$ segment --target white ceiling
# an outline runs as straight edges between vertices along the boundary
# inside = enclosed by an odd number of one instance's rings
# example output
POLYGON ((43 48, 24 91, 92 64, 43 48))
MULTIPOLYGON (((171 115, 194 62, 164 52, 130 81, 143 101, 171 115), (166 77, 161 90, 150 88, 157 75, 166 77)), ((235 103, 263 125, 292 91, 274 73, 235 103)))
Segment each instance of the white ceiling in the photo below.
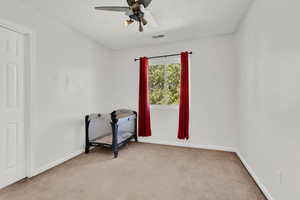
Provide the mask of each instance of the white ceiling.
POLYGON ((152 14, 157 21, 158 27, 153 27, 148 25, 143 33, 139 33, 137 24, 130 25, 128 28, 124 26, 123 21, 128 18, 124 14, 111 12, 99 11, 94 10, 94 6, 127 6, 126 0, 20 0, 34 7, 50 16, 55 17, 60 21, 96 40, 105 46, 114 49, 128 48, 133 47, 150 45, 160 43, 164 43, 197 38, 205 36, 223 34, 233 33, 236 29, 245 12, 247 11, 249 4, 252 0, 153 0, 149 8, 152 14), (158 34, 166 34, 165 38, 155 40, 151 37, 158 34))

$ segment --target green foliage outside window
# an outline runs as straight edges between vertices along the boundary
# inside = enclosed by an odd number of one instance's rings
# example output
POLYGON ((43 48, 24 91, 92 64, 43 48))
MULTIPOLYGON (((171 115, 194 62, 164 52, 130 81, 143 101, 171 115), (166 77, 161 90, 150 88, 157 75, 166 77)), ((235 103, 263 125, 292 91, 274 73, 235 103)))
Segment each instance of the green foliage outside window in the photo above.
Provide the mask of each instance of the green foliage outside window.
POLYGON ((180 64, 176 63, 175 64, 161 65, 153 65, 149 67, 149 77, 150 99, 150 104, 153 105, 174 105, 179 104, 180 88, 180 64))

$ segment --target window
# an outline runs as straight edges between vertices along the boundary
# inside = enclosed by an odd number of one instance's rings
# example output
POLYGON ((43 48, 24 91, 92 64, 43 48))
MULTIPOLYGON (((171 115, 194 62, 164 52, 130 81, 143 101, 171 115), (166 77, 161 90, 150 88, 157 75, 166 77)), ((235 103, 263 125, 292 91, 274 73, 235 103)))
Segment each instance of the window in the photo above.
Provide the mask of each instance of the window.
POLYGON ((173 105, 177 105, 179 104, 180 94, 180 64, 177 62, 173 62, 166 64, 158 64, 150 65, 148 74, 149 72, 150 103, 152 105, 169 105, 169 106, 173 105))

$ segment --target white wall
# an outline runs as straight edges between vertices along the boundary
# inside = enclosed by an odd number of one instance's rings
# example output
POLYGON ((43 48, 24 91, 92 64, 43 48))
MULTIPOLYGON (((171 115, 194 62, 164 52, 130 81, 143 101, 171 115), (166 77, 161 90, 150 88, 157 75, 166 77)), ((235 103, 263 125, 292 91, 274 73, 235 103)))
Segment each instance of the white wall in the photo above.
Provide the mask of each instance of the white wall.
POLYGON ((114 55, 114 84, 112 88, 114 96, 112 105, 128 108, 137 109, 138 101, 138 92, 139 62, 134 62, 133 59, 142 56, 151 56, 174 53, 189 50, 194 52, 191 58, 191 136, 189 142, 178 142, 177 138, 178 118, 178 110, 152 110, 151 115, 153 136, 144 140, 148 141, 160 143, 186 145, 204 147, 223 148, 229 150, 236 147, 238 134, 237 107, 237 79, 236 56, 234 46, 234 38, 231 36, 221 36, 219 37, 204 38, 196 41, 180 42, 166 45, 152 46, 144 48, 128 49, 116 51, 114 55))
POLYGON ((300 151, 300 127, 299 123, 300 109, 300 94, 299 90, 300 80, 299 76, 300 72, 300 4, 298 0, 256 0, 250 10, 238 33, 238 37, 240 57, 240 107, 241 129, 239 150, 244 158, 254 171, 274 199, 283 200, 291 200, 300 199, 299 181, 300 179, 300 156, 298 155, 300 151))
POLYGON ((32 129, 33 149, 32 169, 35 171, 44 169, 52 163, 62 159, 72 153, 80 151, 83 147, 84 137, 84 115, 90 112, 94 112, 99 111, 104 112, 108 111, 105 102, 104 95, 106 92, 104 87, 109 81, 106 70, 110 66, 109 63, 110 52, 92 41, 61 24, 46 17, 36 11, 24 6, 19 2, 15 0, 0 0, 0 19, 5 20, 28 27, 36 33, 37 39, 36 43, 37 63, 32 72, 34 85, 33 86, 33 125, 32 129))

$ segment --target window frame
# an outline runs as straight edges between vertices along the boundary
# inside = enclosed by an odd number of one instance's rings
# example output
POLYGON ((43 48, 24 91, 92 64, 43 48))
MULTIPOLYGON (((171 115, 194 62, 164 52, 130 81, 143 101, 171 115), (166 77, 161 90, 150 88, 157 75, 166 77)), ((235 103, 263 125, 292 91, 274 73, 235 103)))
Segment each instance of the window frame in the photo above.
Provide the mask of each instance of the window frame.
POLYGON ((167 105, 151 104, 150 105, 150 109, 153 110, 178 110, 179 108, 179 104, 167 105))
MULTIPOLYGON (((160 65, 164 65, 164 68, 165 72, 168 65, 173 64, 179 64, 179 65, 181 69, 181 65, 180 60, 179 58, 170 58, 172 59, 167 58, 163 58, 158 60, 157 60, 152 63, 149 63, 149 69, 151 66, 160 65)), ((179 110, 179 107, 180 103, 176 104, 151 104, 150 102, 150 109, 153 110, 179 110)), ((150 95, 150 87, 149 89, 149 97, 150 95)), ((165 75, 165 81, 166 79, 166 73, 165 75)), ((164 88, 168 87, 164 85, 164 88)), ((180 96, 179 97, 180 99, 180 96)))

